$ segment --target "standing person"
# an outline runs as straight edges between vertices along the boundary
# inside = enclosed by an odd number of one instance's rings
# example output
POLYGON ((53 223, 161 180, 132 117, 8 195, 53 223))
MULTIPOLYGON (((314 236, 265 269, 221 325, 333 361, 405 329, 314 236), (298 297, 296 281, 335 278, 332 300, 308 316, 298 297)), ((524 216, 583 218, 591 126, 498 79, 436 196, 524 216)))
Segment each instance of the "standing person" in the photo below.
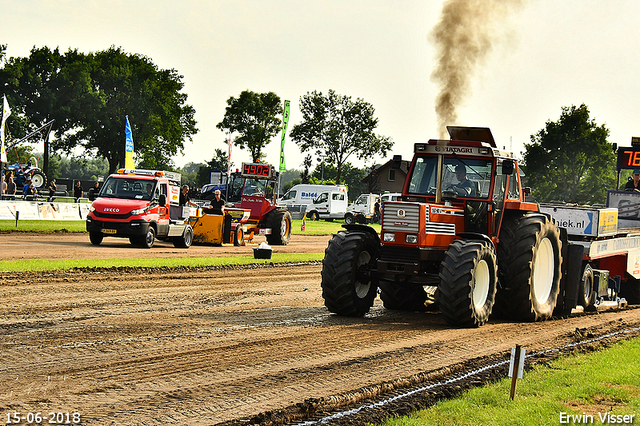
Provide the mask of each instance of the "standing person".
POLYGON ((184 186, 183 184, 182 190, 180 194, 179 203, 180 206, 184 206, 188 204, 194 207, 199 207, 197 204, 192 202, 188 194, 189 190, 189 186, 185 184, 184 186))
POLYGON ((99 191, 99 183, 97 180, 94 184, 94 185, 89 191, 89 193, 90 199, 94 198, 98 195, 99 191))
POLYGON ((0 178, 0 198, 3 199, 7 192, 7 176, 3 176, 1 180, 0 178))
POLYGON ((212 213, 216 215, 224 215, 224 207, 225 201, 221 198, 221 194, 220 190, 215 190, 214 193, 214 199, 211 200, 211 203, 210 208, 212 209, 212 213))
POLYGON ((79 181, 77 181, 75 186, 74 189, 73 195, 75 199, 76 202, 79 202, 80 198, 84 197, 83 196, 83 190, 81 186, 81 182, 79 181))
POLYGON ((625 191, 631 191, 640 192, 640 169, 635 169, 632 173, 632 179, 628 180, 624 188, 625 191))
POLYGON ((49 200, 47 201, 51 202, 53 199, 55 195, 55 193, 57 189, 56 180, 54 179, 52 179, 48 186, 49 194, 49 200))
POLYGON ((381 220, 380 213, 380 198, 378 197, 375 202, 374 207, 374 222, 376 223, 380 223, 380 218, 381 220))
POLYGON ((12 174, 10 172, 6 177, 7 181, 7 185, 6 194, 9 196, 15 197, 16 191, 16 186, 13 180, 12 174))

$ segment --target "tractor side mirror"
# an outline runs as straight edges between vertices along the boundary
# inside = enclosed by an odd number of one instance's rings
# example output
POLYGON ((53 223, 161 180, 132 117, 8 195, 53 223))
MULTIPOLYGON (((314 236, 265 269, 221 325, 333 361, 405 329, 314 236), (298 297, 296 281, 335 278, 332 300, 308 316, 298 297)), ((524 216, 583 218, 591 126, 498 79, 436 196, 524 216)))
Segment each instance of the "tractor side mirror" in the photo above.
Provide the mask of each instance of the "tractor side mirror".
POLYGON ((514 169, 515 165, 514 166, 514 161, 510 159, 507 159, 503 161, 502 166, 502 174, 505 175, 509 175, 513 174, 514 169))
POLYGON ((166 206, 167 202, 167 199, 165 194, 161 194, 159 195, 159 199, 158 201, 160 206, 166 206))

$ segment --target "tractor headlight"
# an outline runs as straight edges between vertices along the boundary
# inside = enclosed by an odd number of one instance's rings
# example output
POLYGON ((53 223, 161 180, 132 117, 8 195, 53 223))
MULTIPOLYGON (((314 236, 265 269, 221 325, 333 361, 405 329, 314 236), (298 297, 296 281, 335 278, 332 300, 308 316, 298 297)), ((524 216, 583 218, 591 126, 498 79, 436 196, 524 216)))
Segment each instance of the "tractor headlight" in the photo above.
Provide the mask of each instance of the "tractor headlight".
POLYGON ((412 244, 416 244, 418 239, 416 235, 411 234, 407 234, 405 238, 405 241, 408 243, 412 244))
POLYGON ((383 241, 386 242, 394 242, 395 240, 395 234, 393 233, 384 233, 383 236, 383 241))

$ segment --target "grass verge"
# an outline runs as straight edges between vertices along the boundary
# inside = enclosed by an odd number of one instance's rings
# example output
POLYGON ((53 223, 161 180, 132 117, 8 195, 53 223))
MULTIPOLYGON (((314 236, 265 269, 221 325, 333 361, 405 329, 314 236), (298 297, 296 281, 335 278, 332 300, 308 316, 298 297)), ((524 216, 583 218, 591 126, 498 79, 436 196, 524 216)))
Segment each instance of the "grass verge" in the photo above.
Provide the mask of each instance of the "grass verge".
MULTIPOLYGON (((19 220, 16 227, 16 220, 0 220, 0 232, 24 232, 47 233, 81 233, 86 232, 85 221, 77 220, 79 221, 31 220, 19 220)), ((292 223, 292 233, 296 235, 332 235, 342 229, 343 221, 305 221, 305 231, 301 231, 302 225, 302 220, 294 220, 292 223)), ((372 224, 373 228, 380 232, 380 224, 372 224)))
POLYGON ((636 337, 616 344, 606 350, 585 354, 564 356, 546 365, 537 365, 517 383, 516 397, 512 402, 509 398, 511 379, 504 379, 494 384, 465 392, 455 399, 441 402, 428 409, 416 412, 411 416, 388 420, 383 426, 462 425, 543 425, 576 424, 640 424, 640 338, 636 337))
POLYGON ((55 270, 66 270, 78 268, 115 268, 122 267, 145 268, 190 268, 233 265, 292 263, 314 261, 321 261, 325 253, 302 253, 298 254, 274 253, 271 259, 255 259, 251 256, 207 257, 151 258, 141 258, 81 259, 51 260, 44 259, 5 261, 0 261, 0 272, 50 271, 55 270))

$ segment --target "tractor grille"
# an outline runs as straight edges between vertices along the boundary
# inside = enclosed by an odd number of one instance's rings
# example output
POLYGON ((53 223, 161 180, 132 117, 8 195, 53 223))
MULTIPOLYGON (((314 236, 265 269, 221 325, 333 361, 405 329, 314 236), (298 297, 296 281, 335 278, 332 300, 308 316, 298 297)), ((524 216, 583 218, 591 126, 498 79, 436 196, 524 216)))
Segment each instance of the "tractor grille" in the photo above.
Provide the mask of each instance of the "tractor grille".
POLYGON ((380 259, 388 261, 399 261, 412 263, 420 261, 420 250, 416 247, 387 246, 382 246, 380 249, 380 259))
POLYGON ((386 231, 397 232, 408 232, 417 233, 419 230, 419 205, 417 204, 398 203, 386 202, 384 205, 382 229, 386 231))

